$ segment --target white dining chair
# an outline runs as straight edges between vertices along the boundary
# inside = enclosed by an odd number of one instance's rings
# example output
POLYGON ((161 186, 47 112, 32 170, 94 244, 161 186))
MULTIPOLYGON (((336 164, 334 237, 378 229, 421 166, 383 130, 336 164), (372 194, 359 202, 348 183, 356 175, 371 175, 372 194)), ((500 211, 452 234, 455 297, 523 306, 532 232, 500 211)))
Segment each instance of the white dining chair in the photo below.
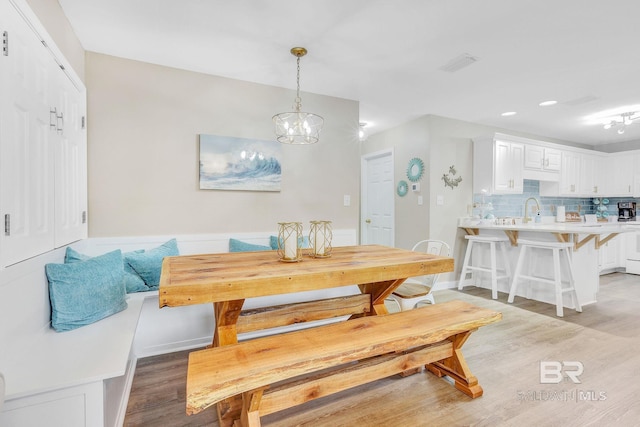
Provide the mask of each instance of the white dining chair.
MULTIPOLYGON (((395 301, 399 307, 401 311, 404 311, 412 309, 423 303, 429 303, 434 304, 435 302, 432 291, 438 279, 439 274, 428 275, 415 277, 408 279, 401 285, 389 296, 389 300, 395 301)), ((440 240, 426 239, 415 244, 412 250, 442 256, 450 256, 450 248, 448 244, 440 240)))

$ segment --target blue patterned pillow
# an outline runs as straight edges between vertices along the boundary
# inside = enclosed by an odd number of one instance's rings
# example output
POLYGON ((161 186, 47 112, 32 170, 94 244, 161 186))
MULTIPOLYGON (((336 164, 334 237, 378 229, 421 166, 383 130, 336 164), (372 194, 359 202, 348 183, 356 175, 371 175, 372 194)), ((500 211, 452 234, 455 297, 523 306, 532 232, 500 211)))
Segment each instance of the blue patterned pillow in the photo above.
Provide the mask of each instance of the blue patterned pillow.
POLYGON ((259 251, 268 251, 273 249, 269 246, 254 244, 250 243, 231 238, 229 241, 229 252, 236 252, 259 251))
POLYGON ((72 330, 92 323, 121 311, 127 307, 123 273, 122 255, 120 249, 106 254, 86 260, 65 264, 45 264, 45 270, 49 283, 49 292, 52 310, 51 319, 53 328, 58 332, 72 330))
POLYGON ((176 239, 172 239, 162 245, 142 253, 126 253, 124 259, 143 280, 147 287, 151 290, 157 290, 159 286, 162 264, 164 257, 169 256, 178 256, 179 254, 176 239))
MULTIPOLYGON (((149 289, 143 280, 124 259, 123 260, 124 274, 124 280, 127 293, 131 293, 149 291, 149 289)), ((84 254, 79 253, 70 247, 66 247, 65 263, 71 263, 81 261, 85 261, 92 258, 84 254)), ((128 253, 121 255, 125 258, 130 253, 143 253, 145 250, 138 250, 128 253)))

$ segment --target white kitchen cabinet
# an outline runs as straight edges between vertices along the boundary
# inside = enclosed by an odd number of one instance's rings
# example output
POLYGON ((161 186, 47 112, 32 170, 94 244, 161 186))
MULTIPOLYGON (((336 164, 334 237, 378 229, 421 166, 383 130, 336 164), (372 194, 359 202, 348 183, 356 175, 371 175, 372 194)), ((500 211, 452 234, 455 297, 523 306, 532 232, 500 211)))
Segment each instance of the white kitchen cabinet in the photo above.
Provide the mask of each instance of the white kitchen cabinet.
POLYGON ((82 85, 71 81, 42 39, 9 1, 1 0, 0 29, 6 54, 0 56, 0 175, 0 210, 4 228, 0 236, 0 268, 43 253, 86 236, 86 132, 82 125, 86 103, 86 92, 82 85))
POLYGON ((524 143, 514 142, 496 135, 495 138, 480 139, 474 140, 474 166, 473 177, 474 193, 481 193, 485 191, 491 194, 523 194, 523 175, 524 143))
POLYGON ((634 192, 635 173, 634 169, 635 163, 635 156, 625 153, 609 155, 606 162, 606 169, 608 178, 607 187, 607 197, 632 197, 634 192))
POLYGON ((625 267, 626 258, 624 255, 625 251, 623 235, 619 235, 600 247, 598 255, 600 275, 612 272, 625 267))
POLYGON ((566 196, 579 196, 579 182, 581 175, 580 171, 581 161, 581 156, 579 153, 571 151, 563 151, 561 158, 561 165, 559 185, 559 195, 566 196))
POLYGON ((599 155, 582 153, 580 156, 580 164, 578 184, 578 191, 579 195, 590 197, 600 197, 605 195, 606 186, 604 182, 605 174, 604 176, 603 170, 605 166, 604 159, 599 155))
POLYGON ((532 170, 556 172, 560 171, 561 165, 561 151, 557 149, 537 145, 527 144, 525 146, 524 159, 524 168, 532 170))
POLYGON ((634 180, 633 197, 640 197, 640 151, 634 151, 629 154, 633 157, 634 169, 634 180))

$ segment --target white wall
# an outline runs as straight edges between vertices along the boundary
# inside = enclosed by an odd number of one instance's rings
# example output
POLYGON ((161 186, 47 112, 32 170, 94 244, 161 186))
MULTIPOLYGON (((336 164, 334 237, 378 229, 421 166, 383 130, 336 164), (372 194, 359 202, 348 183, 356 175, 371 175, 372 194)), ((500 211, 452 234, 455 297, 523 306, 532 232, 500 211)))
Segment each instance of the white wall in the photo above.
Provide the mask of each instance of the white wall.
POLYGON ((363 155, 389 148, 394 148, 394 178, 395 216, 395 246, 400 248, 411 249, 416 241, 428 237, 429 210, 427 201, 429 197, 430 187, 430 178, 428 162, 429 156, 429 128, 426 116, 397 127, 371 136, 360 146, 363 155), (410 183, 406 175, 408 163, 414 156, 422 159, 425 164, 425 173, 420 181, 421 187, 421 193, 414 193, 410 190, 403 198, 397 195, 395 188, 400 180, 404 180, 410 183), (420 207, 417 203, 417 195, 422 195, 426 203, 420 207))
POLYGON ((282 188, 280 192, 216 191, 198 189, 198 133, 270 140, 275 140, 271 118, 274 114, 291 108, 295 91, 186 71, 88 52, 86 58, 86 83, 88 88, 89 216, 89 236, 94 237, 137 235, 267 231, 277 229, 277 221, 302 221, 307 232, 309 220, 332 220, 334 228, 358 228, 359 190, 359 144, 357 140, 359 105, 356 101, 302 93, 305 109, 324 116, 325 124, 319 143, 309 146, 283 146, 282 188), (351 206, 343 207, 343 197, 346 193, 351 196, 351 206))

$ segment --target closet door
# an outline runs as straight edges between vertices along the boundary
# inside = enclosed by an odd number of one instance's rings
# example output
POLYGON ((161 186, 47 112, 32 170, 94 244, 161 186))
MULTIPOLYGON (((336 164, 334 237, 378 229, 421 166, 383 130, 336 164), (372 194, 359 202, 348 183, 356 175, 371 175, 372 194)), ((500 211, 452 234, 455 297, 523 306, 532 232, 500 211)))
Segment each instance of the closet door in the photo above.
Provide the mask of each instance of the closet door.
POLYGON ((53 136, 55 149, 55 247, 59 247, 87 237, 87 168, 86 134, 84 129, 85 105, 84 92, 80 92, 63 73, 59 73, 59 84, 55 85, 53 98, 58 112, 59 127, 53 136))
POLYGON ((53 247, 54 235, 54 149, 51 143, 51 135, 56 132, 52 129, 54 114, 50 113, 49 87, 52 77, 61 71, 52 56, 9 2, 3 2, 0 18, 0 32, 3 36, 3 53, 0 57, 0 86, 2 95, 0 99, 0 213, 4 222, 0 242, 0 268, 47 251, 53 247))

